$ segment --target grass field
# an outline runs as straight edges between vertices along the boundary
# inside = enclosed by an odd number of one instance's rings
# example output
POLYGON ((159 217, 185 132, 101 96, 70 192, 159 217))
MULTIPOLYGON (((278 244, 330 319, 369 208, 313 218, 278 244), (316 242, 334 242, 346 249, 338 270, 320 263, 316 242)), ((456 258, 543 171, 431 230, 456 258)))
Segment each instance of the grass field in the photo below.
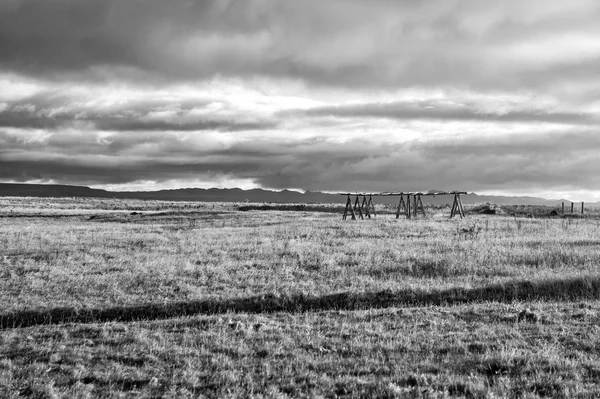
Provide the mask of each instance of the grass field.
POLYGON ((447 220, 448 209, 435 209, 427 219, 406 220, 383 214, 374 220, 342 222, 339 209, 289 208, 281 210, 249 205, 94 199, 0 198, 0 397, 432 397, 600 397, 600 221, 595 218, 527 218, 492 215, 470 215, 466 220, 447 220), (479 234, 461 234, 462 228, 479 227, 479 234))

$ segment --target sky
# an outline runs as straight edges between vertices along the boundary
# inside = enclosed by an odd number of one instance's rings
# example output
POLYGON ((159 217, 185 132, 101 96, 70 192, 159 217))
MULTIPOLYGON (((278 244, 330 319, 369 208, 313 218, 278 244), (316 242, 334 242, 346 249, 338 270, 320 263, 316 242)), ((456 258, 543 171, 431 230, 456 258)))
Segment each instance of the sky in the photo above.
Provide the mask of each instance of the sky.
POLYGON ((600 3, 596 0, 369 0, 170 0, 1 0, 0 5, 0 182, 74 184, 114 190, 152 190, 192 187, 226 187, 365 192, 390 191, 457 190, 489 194, 522 195, 590 201, 600 201, 600 3))

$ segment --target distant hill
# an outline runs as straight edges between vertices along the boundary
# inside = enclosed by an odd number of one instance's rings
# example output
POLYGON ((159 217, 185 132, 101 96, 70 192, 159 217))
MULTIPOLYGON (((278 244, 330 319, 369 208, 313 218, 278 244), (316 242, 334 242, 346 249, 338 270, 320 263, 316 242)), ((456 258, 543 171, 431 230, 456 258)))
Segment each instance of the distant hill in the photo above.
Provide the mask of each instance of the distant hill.
MULTIPOLYGON (((168 190, 127 192, 116 192, 80 186, 0 183, 0 196, 33 197, 85 197, 185 201, 221 202, 296 203, 345 203, 345 198, 341 195, 307 191, 303 193, 289 190, 275 191, 260 189, 243 190, 238 188, 226 189, 219 189, 215 188, 207 189, 191 188, 168 190)), ((534 197, 486 196, 470 193, 462 196, 463 204, 472 204, 489 203, 507 205, 534 205, 557 206, 563 201, 569 203, 565 200, 551 200, 534 197)), ((424 196, 423 200, 424 204, 433 204, 438 205, 451 204, 452 200, 451 196, 424 196)), ((394 204, 398 203, 398 197, 375 197, 375 203, 394 204)), ((590 203, 585 206, 600 206, 600 203, 590 203)))
POLYGON ((333 203, 342 202, 343 198, 339 195, 308 191, 304 193, 289 190, 275 191, 260 189, 243 190, 238 188, 224 189, 213 188, 209 189, 189 188, 168 190, 124 192, 102 190, 82 186, 60 185, 26 184, 0 183, 0 196, 33 197, 84 197, 107 198, 138 199, 181 201, 228 202, 269 202, 292 203, 333 203))

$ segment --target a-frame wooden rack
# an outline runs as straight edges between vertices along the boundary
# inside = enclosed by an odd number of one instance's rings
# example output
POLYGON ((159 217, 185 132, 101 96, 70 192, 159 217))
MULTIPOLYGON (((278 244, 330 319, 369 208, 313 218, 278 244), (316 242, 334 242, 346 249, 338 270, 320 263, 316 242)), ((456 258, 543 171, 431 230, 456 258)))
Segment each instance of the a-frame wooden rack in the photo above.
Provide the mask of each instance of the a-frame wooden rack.
POLYGON ((346 194, 347 196, 347 200, 345 210, 343 216, 343 220, 346 220, 348 215, 351 215, 351 220, 356 220, 357 212, 361 220, 364 220, 364 217, 368 217, 370 219, 376 216, 376 213, 373 200, 372 199, 372 195, 370 195, 367 201, 367 195, 362 195, 362 204, 360 201, 360 195, 356 195, 356 199, 353 206, 350 194, 346 194))
POLYGON ((465 218, 464 208, 461 199, 461 195, 468 193, 459 191, 453 191, 451 192, 430 192, 426 193, 418 192, 395 192, 373 193, 339 193, 347 197, 346 204, 342 219, 346 220, 348 216, 351 216, 351 220, 356 220, 358 215, 362 221, 366 217, 371 218, 376 216, 374 204, 372 197, 377 196, 398 196, 400 197, 396 213, 396 220, 403 214, 407 219, 416 218, 420 215, 426 216, 421 196, 454 195, 454 200, 451 210, 450 219, 457 215, 461 218, 465 218), (357 196, 353 204, 351 196, 357 196), (362 204, 360 199, 362 196, 362 204))
POLYGON ((454 193, 454 199, 452 207, 451 212, 450 218, 452 218, 457 214, 459 215, 461 219, 465 217, 464 208, 461 199, 460 194, 464 194, 462 193, 454 193))
POLYGON ((404 194, 400 194, 400 198, 397 209, 396 214, 396 219, 398 219, 402 213, 405 215, 407 219, 416 218, 420 214, 426 217, 426 213, 422 202, 421 195, 423 194, 417 193, 413 194, 407 193, 406 196, 406 202, 404 199, 404 194))

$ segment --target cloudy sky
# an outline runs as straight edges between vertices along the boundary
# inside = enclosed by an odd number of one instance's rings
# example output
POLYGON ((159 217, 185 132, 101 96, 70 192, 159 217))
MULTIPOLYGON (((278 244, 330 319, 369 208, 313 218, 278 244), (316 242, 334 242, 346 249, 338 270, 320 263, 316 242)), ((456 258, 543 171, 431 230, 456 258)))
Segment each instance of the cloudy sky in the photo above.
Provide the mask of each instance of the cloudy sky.
POLYGON ((596 0, 424 0, 293 0, 0 0, 0 181, 73 184, 116 190, 149 190, 184 187, 229 187, 337 191, 444 190, 457 189, 482 193, 520 194, 579 200, 600 200, 600 2, 596 0))

